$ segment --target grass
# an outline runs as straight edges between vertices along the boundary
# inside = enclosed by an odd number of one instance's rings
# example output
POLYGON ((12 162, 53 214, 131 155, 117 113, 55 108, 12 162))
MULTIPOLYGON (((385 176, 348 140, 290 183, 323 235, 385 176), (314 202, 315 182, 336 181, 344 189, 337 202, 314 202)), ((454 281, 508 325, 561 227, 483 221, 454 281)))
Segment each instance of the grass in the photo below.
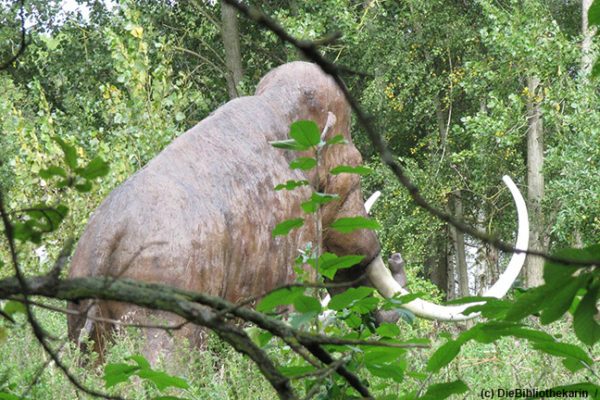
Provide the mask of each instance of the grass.
MULTIPOLYGON (((133 378, 106 391, 111 394, 118 394, 128 399, 147 399, 161 395, 169 395, 192 399, 273 399, 278 397, 270 385, 260 374, 254 364, 211 335, 204 350, 191 350, 184 344, 178 346, 176 352, 159 361, 155 369, 184 378, 190 386, 188 390, 170 388, 160 393, 153 383, 133 378)), ((509 337, 490 344, 468 342, 453 362, 429 380, 428 385, 462 379, 472 389, 468 394, 451 398, 479 398, 480 390, 529 388, 542 389, 585 381, 591 376, 583 370, 575 374, 570 373, 561 363, 561 359, 533 350, 526 341, 509 337)), ((9 329, 8 337, 0 346, 0 388, 9 393, 35 400, 86 399, 91 397, 77 391, 42 350, 21 314, 19 324, 9 329)), ((364 375, 370 382, 372 392, 379 398, 398 398, 412 390, 418 390, 426 373, 427 361, 434 350, 446 341, 439 336, 442 329, 457 331, 454 325, 437 325, 420 320, 416 328, 403 327, 403 335, 410 337, 431 337, 433 349, 412 350, 406 354, 407 374, 402 384, 364 375)), ((60 355, 73 374, 87 386, 105 392, 105 382, 101 379, 104 367, 82 367, 78 365, 82 360, 94 361, 94 356, 82 355, 66 340, 66 319, 64 315, 45 310, 37 309, 35 315, 54 339, 51 343, 55 348, 61 346, 60 355)), ((126 357, 140 353, 143 343, 137 330, 129 329, 118 336, 107 353, 107 363, 123 363, 126 357)), ((572 326, 563 321, 544 328, 566 342, 577 343, 571 330, 572 326)), ((285 364, 289 359, 286 350, 273 348, 271 354, 279 364, 285 364)), ((600 360, 600 349, 598 345, 590 352, 595 361, 600 360)), ((297 382, 295 388, 302 388, 302 382, 297 382)))

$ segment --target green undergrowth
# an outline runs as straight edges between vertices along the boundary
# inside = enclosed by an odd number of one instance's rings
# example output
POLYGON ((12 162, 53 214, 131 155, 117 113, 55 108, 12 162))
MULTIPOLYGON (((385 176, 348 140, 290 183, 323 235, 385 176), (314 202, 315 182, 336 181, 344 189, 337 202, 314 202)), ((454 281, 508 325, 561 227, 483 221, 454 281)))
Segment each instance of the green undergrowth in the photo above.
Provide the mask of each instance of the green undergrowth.
MULTIPOLYGON (((66 340, 66 317, 59 313, 36 308, 36 316, 53 339, 50 344, 55 348, 62 347, 59 353, 64 363, 77 379, 89 387, 129 399, 150 399, 160 396, 172 396, 188 399, 276 399, 276 393, 249 360, 218 340, 214 335, 209 335, 205 349, 191 349, 181 342, 173 354, 164 354, 152 368, 183 379, 190 385, 188 389, 168 388, 160 392, 154 383, 134 376, 108 389, 105 386, 103 365, 82 367, 81 361, 87 360, 89 365, 95 365, 96 355, 82 355, 66 340)), ((462 379, 470 388, 469 398, 485 390, 528 388, 542 389, 583 381, 585 377, 570 373, 562 364, 560 359, 532 349, 525 340, 504 337, 491 344, 468 342, 454 361, 428 380, 428 385, 462 379)), ((17 326, 11 327, 0 345, 0 388, 5 392, 35 400, 85 399, 94 397, 76 391, 65 376, 49 359, 37 342, 23 315, 17 315, 17 326)), ((434 350, 445 342, 444 336, 457 334, 460 327, 452 324, 440 324, 417 320, 413 327, 401 322, 402 337, 429 337, 432 341, 432 349, 411 349, 406 357, 408 366, 402 384, 371 376, 361 376, 369 380, 371 392, 378 398, 399 399, 403 394, 420 388, 423 380, 427 379, 426 365, 434 350)), ((107 352, 105 364, 132 363, 125 358, 141 354, 144 342, 138 329, 130 328, 122 330, 107 352)), ((578 343, 565 321, 559 321, 548 328, 548 332, 566 342, 578 343)), ((284 346, 278 348, 274 346, 268 352, 279 365, 285 365, 289 360, 289 354, 284 346)), ((600 360, 600 350, 597 345, 591 354, 595 361, 600 360)), ((57 301, 49 303, 57 308, 65 305, 57 301)))

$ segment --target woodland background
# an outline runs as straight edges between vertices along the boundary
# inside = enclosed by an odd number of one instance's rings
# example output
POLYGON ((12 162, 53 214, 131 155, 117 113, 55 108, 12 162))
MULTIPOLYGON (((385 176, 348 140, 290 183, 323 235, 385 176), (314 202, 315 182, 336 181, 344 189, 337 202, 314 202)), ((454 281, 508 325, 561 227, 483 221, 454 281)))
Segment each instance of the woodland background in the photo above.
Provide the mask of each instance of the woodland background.
MULTIPOLYGON (((342 78, 384 138, 388 146, 429 203, 512 244, 516 221, 513 203, 500 178, 508 173, 528 196, 533 250, 548 253, 567 247, 584 248, 598 243, 600 232, 600 98, 592 69, 597 49, 594 28, 587 26, 588 2, 565 0, 447 0, 419 1, 331 0, 320 2, 288 1, 250 1, 278 22, 293 36, 315 42, 324 58, 346 68, 342 78)), ((260 78, 275 66, 304 57, 298 50, 222 3, 128 0, 108 4, 93 0, 79 1, 90 13, 66 13, 56 1, 0 2, 0 64, 20 50, 23 15, 27 33, 25 51, 0 71, 0 187, 7 210, 22 210, 36 203, 67 205, 69 212, 59 229, 45 235, 43 241, 22 243, 18 251, 23 272, 38 275, 50 271, 68 235, 80 235, 89 216, 111 190, 140 168, 170 142, 233 97, 251 95, 260 78), (48 166, 62 163, 63 151, 55 136, 74 148, 81 166, 98 156, 110 163, 110 171, 92 187, 74 195, 38 174, 48 166)), ((374 173, 363 178, 364 197, 377 190, 384 192, 372 215, 383 225, 378 232, 385 257, 400 251, 407 263, 410 287, 439 300, 477 294, 496 280, 509 256, 441 221, 419 208, 382 163, 360 124, 353 123, 353 140, 374 173)), ((15 363, 0 367, 0 387, 35 387, 38 380, 57 385, 32 363, 30 375, 14 376, 15 363)), ((521 287, 541 285, 543 259, 529 256, 521 287)), ((566 382, 545 380, 552 362, 541 379, 534 368, 506 382, 566 382)), ((4 237, 0 251, 0 278, 10 276, 8 247, 4 237)), ((2 330, 2 341, 34 341, 25 331, 2 330)), ((61 319, 49 319, 57 336, 65 336, 61 319)), ((415 335, 430 335, 432 323, 421 322, 415 335)), ((224 350, 234 367, 243 361, 219 347, 205 358, 224 350)), ((223 372, 222 363, 210 361, 206 363, 223 372)), ((224 387, 237 379, 225 376, 224 387)))

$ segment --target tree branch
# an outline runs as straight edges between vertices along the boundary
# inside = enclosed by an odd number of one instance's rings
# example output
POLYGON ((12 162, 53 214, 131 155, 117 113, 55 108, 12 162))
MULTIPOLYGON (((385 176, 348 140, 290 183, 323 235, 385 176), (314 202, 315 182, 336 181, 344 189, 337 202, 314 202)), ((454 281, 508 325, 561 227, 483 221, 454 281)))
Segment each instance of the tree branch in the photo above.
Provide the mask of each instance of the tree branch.
POLYGON ((25 23, 24 10, 25 0, 20 0, 20 4, 19 17, 21 21, 21 41, 20 46, 17 52, 7 61, 0 65, 0 70, 6 69, 13 63, 17 60, 20 55, 24 52, 27 45, 26 40, 26 32, 25 23))

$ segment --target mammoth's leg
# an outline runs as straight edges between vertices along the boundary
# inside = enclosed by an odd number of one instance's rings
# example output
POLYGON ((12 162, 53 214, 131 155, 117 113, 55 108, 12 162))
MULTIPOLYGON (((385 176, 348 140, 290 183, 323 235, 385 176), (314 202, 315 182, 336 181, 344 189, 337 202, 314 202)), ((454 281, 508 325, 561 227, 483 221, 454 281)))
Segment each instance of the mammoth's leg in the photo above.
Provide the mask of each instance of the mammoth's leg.
POLYGON ((83 352, 92 351, 97 353, 99 357, 99 361, 103 363, 106 341, 115 327, 111 324, 105 321, 108 317, 103 303, 96 300, 87 300, 76 303, 69 302, 66 307, 70 311, 67 317, 68 331, 70 340, 76 343, 77 347, 83 352), (92 349, 88 348, 88 340, 93 344, 92 349))

